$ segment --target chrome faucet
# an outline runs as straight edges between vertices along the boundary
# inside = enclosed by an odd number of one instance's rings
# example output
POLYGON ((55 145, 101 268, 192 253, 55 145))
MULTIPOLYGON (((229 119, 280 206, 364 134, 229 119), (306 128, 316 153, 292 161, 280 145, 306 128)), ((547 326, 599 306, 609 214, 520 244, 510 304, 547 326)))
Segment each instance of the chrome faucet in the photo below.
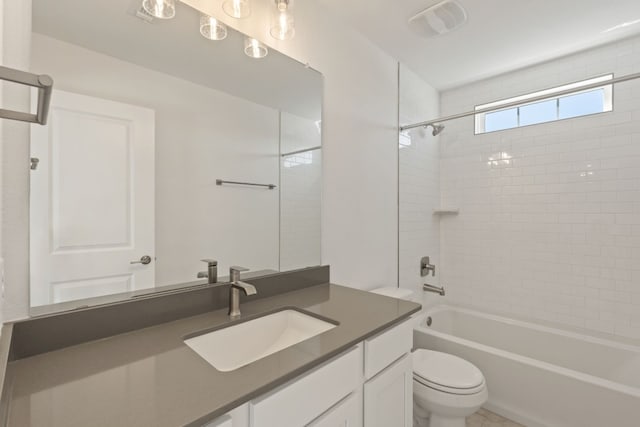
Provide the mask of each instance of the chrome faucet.
POLYGON ((435 274, 436 266, 430 263, 430 257, 427 257, 429 256, 421 258, 420 272, 422 277, 428 276, 429 272, 431 272, 433 277, 435 274))
POLYGON ((204 259, 200 261, 206 262, 208 268, 206 272, 200 272, 197 274, 197 278, 208 278, 208 283, 211 284, 217 283, 217 267, 218 263, 216 260, 208 259, 204 259))
POLYGON ((445 296, 445 292, 444 287, 438 287, 431 285, 425 283, 424 285, 423 283, 423 290, 427 292, 431 292, 439 294, 441 296, 445 296))
POLYGON ((240 302, 240 290, 247 296, 258 294, 256 288, 251 284, 240 281, 240 273, 243 271, 248 271, 248 269, 242 267, 232 266, 230 270, 229 312, 228 313, 231 319, 240 317, 241 313, 239 308, 240 302))

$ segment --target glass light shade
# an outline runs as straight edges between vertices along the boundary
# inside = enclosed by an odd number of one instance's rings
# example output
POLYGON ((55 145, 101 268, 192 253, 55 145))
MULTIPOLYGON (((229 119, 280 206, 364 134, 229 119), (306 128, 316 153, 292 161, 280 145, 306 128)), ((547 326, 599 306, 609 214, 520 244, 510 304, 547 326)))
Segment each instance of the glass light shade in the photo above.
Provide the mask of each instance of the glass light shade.
POLYGON ((175 15, 175 0, 143 0, 142 5, 145 11, 151 15, 156 18, 163 19, 172 19, 175 15))
POLYGON ((293 38, 295 33, 294 19, 292 11, 292 1, 288 0, 275 0, 275 4, 276 6, 272 15, 270 33, 273 38, 280 40, 288 40, 293 38))
POLYGON ((268 54, 268 48, 263 44, 257 40, 249 37, 245 37, 244 47, 244 51, 246 55, 252 58, 256 58, 257 59, 266 57, 268 54))
POLYGON ((224 40, 227 36, 227 26, 216 19, 210 16, 205 14, 201 14, 200 19, 200 33, 206 38, 210 40, 224 40))
POLYGON ((223 4, 223 11, 228 15, 235 18, 245 18, 249 16, 251 12, 250 0, 225 0, 223 4))

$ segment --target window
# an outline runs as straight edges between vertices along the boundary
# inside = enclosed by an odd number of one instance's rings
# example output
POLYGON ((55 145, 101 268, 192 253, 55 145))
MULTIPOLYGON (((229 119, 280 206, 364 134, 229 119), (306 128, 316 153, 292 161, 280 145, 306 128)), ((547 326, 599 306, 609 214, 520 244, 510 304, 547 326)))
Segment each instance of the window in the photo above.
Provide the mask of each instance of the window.
POLYGON ((306 151, 304 152, 298 153, 290 155, 284 157, 283 165, 285 168, 289 168, 302 165, 307 165, 313 163, 313 151, 306 151))
POLYGON ((512 98, 476 106, 475 111, 498 107, 502 105, 511 105, 504 109, 483 113, 475 114, 475 133, 479 134, 560 120, 611 111, 613 110, 612 93, 612 84, 606 84, 601 87, 579 91, 579 88, 596 83, 603 82, 613 79, 613 74, 608 75, 512 98), (556 96, 552 95, 575 88, 577 92, 568 95, 556 96), (538 98, 549 95, 548 99, 540 101, 538 98), (515 106, 510 104, 521 102, 521 104, 515 106), (537 101, 527 102, 536 97, 537 101))
POLYGON ((399 135, 399 148, 402 149, 411 146, 412 142, 411 136, 408 131, 401 131, 399 135))

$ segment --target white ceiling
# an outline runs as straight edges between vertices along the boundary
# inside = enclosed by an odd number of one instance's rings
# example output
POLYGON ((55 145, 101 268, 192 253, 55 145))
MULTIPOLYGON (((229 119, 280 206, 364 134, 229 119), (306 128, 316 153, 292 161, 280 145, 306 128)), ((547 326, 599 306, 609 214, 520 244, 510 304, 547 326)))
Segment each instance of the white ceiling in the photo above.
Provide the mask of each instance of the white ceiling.
POLYGON ((185 4, 177 3, 176 18, 169 20, 155 20, 150 25, 135 17, 134 13, 142 4, 141 0, 33 0, 33 31, 40 33, 139 65, 237 96, 267 106, 316 120, 320 118, 323 78, 319 73, 272 49, 267 57, 262 59, 251 59, 244 54, 244 36, 230 28, 227 39, 217 42, 209 41, 199 34, 199 13, 185 4))
POLYGON ((439 37, 427 39, 416 35, 406 25, 410 17, 442 0, 318 0, 337 17, 353 27, 392 56, 409 67, 437 89, 446 89, 499 74, 640 33, 640 0, 458 0, 468 12, 468 22, 462 27, 439 37), (637 23, 608 31, 617 26, 635 21, 637 23))

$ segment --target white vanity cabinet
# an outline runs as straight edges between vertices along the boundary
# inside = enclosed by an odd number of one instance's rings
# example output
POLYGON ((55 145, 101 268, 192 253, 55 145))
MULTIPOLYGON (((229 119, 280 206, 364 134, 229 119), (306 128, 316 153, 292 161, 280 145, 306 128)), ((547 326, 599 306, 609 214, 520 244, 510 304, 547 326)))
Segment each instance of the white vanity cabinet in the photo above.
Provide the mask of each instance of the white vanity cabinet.
POLYGON ((384 370, 364 385, 364 426, 369 427, 412 427, 412 411, 413 407, 412 396, 412 358, 408 353, 384 370))
POLYGON ((410 353, 413 341, 413 323, 410 319, 395 327, 387 330, 369 339, 364 341, 365 357, 364 413, 364 427, 412 427, 413 396, 413 379, 412 359, 410 353))
POLYGON ((219 425, 226 427, 405 427, 412 427, 412 366, 410 353, 412 346, 412 322, 407 320, 364 341, 299 378, 288 383, 235 409, 226 415, 232 419, 232 423, 219 425))
POLYGON ((308 425, 310 427, 355 427, 363 425, 363 408, 362 393, 359 391, 355 391, 348 396, 308 425))
POLYGON ((255 400, 250 402, 250 413, 251 427, 296 426, 302 426, 307 425, 352 392, 360 388, 362 383, 362 344, 313 370, 302 377, 255 400))
POLYGON ((205 425, 204 427, 234 427, 232 420, 232 418, 230 415, 226 415, 216 420, 205 425))

